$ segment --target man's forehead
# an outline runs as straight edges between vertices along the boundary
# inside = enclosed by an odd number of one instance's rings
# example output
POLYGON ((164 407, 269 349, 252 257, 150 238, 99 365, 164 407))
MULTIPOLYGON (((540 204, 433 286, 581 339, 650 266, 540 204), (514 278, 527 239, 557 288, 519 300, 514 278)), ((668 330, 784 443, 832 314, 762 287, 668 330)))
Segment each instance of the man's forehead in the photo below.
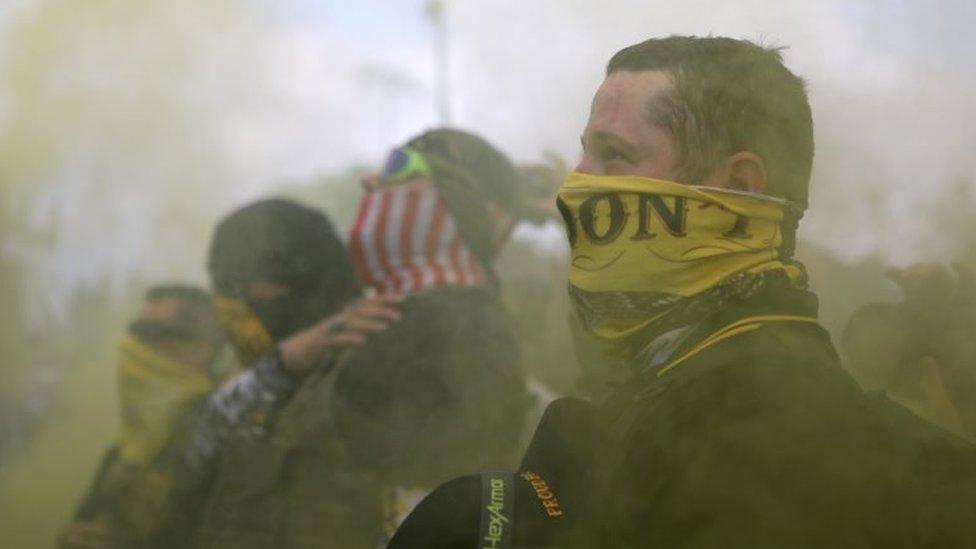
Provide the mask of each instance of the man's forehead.
POLYGON ((604 80, 594 98, 588 123, 583 136, 583 142, 602 142, 627 149, 647 144, 656 132, 655 128, 648 122, 647 115, 654 100, 672 89, 673 83, 670 74, 664 71, 618 71, 611 74, 604 80))
POLYGON ((141 319, 163 322, 171 320, 179 316, 186 307, 185 301, 173 296, 167 296, 165 297, 155 297, 145 301, 139 314, 141 319))
POLYGON ((672 89, 673 81, 669 73, 662 70, 649 70, 647 71, 618 71, 608 75, 598 90, 594 98, 592 108, 595 115, 599 111, 603 114, 632 114, 635 110, 643 112, 653 99, 672 89))

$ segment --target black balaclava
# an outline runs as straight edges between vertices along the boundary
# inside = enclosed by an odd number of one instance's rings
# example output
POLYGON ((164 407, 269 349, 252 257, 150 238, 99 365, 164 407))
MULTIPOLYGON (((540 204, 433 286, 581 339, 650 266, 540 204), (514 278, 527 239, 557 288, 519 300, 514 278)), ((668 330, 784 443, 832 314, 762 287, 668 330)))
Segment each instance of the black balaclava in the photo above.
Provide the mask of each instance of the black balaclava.
POLYGON ((220 296, 246 302, 273 340, 277 341, 339 311, 343 305, 360 295, 360 288, 342 242, 328 219, 322 212, 285 199, 268 199, 249 204, 225 217, 216 227, 210 246, 208 266, 214 291, 220 296), (261 300, 250 299, 247 292, 248 283, 263 280, 287 286, 290 291, 279 297, 261 300))

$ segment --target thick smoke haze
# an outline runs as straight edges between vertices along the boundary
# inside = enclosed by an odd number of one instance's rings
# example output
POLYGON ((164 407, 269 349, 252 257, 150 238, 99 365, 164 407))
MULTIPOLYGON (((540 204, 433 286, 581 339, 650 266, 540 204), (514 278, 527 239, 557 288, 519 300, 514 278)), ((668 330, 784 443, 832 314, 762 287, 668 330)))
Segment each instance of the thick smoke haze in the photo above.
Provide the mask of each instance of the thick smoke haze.
MULTIPOLYGON (((0 83, 4 201, 34 231, 57 233, 57 243, 33 263, 51 306, 79 283, 105 276, 121 279, 134 272, 152 276, 202 276, 200 265, 208 227, 216 214, 289 180, 305 180, 358 163, 375 163, 387 146, 435 123, 432 37, 419 2, 344 2, 120 1, 25 0, 4 8, 0 49, 5 59, 0 83)), ((969 98, 976 85, 976 48, 966 32, 976 15, 970 2, 943 0, 923 8, 912 2, 587 2, 449 1, 447 14, 453 123, 484 133, 517 158, 532 161, 548 148, 574 160, 590 100, 610 54, 647 36, 677 33, 729 35, 786 47, 787 64, 808 80, 816 121, 818 150, 811 212, 802 228, 807 240, 849 257, 878 252, 894 262, 952 257, 962 245, 956 234, 944 234, 945 216, 970 196, 957 194, 973 176, 974 108, 969 98)))
MULTIPOLYGON (((348 198, 357 194, 356 170, 378 164, 389 147, 437 123, 434 35, 421 0, 0 0, 0 274, 1 344, 42 341, 56 325, 74 337, 71 309, 85 288, 109 289, 98 298, 120 304, 135 289, 163 279, 205 283, 204 259, 211 228, 220 215, 247 201, 270 193, 314 190, 340 224, 352 217, 348 198)), ((452 124, 482 134, 520 162, 538 162, 553 150, 573 165, 592 96, 614 51, 649 37, 674 34, 725 35, 783 47, 787 66, 807 80, 814 114, 817 148, 810 210, 801 225, 801 252, 872 264, 862 279, 880 288, 880 266, 926 260, 948 261, 976 251, 970 212, 976 207, 976 101, 976 3, 966 0, 789 0, 445 0, 452 124)), ((839 281, 819 279, 814 265, 813 281, 837 288, 824 299, 829 322, 839 323, 865 295, 839 281)), ((60 497, 51 524, 64 518, 96 458, 93 448, 78 466, 71 493, 60 497)), ((559 253, 563 246, 561 229, 551 224, 548 230, 520 231, 536 249, 559 253)), ((9 379, 26 377, 26 369, 0 364, 0 420, 9 379)), ((33 507, 5 491, 0 477, 0 516, 19 506, 29 516, 33 507)), ((108 437, 114 426, 108 423, 97 431, 108 437)), ((20 529, 31 534, 39 528, 24 523, 20 529)), ((112 383, 103 371, 97 382, 112 383)))
POLYGON ((220 204, 237 172, 227 139, 241 117, 264 101, 260 84, 267 73, 260 68, 263 49, 252 46, 262 31, 254 14, 240 10, 235 2, 166 1, 105 1, 80 4, 69 1, 25 2, 5 15, 1 96, 4 109, 0 125, 0 167, 4 184, 6 216, 15 217, 23 232, 7 243, 14 255, 33 244, 31 235, 49 236, 44 256, 31 261, 32 297, 57 312, 58 305, 80 284, 107 277, 117 281, 140 272, 160 276, 187 275, 187 267, 199 261, 216 205, 220 204))

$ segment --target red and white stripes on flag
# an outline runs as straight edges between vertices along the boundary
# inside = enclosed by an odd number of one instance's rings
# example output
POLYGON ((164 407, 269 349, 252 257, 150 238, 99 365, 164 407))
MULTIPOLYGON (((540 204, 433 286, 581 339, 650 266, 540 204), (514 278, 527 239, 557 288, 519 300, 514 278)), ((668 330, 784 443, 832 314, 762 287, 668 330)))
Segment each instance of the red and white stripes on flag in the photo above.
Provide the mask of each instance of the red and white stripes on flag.
POLYGON ((447 285, 472 286, 484 285, 487 281, 484 269, 477 258, 463 241, 453 217, 436 187, 431 183, 418 185, 404 184, 367 190, 360 203, 358 212, 350 234, 349 245, 351 255, 361 282, 385 293, 411 293, 447 285))

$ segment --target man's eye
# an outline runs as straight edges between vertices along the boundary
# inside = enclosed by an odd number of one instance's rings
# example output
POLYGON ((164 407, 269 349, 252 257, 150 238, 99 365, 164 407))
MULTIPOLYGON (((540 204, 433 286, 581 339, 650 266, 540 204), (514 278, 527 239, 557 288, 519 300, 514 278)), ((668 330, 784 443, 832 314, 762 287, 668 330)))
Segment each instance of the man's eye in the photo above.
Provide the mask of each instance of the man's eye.
POLYGON ((603 156, 604 161, 630 161, 627 157, 619 151, 615 149, 608 149, 604 151, 603 156))

